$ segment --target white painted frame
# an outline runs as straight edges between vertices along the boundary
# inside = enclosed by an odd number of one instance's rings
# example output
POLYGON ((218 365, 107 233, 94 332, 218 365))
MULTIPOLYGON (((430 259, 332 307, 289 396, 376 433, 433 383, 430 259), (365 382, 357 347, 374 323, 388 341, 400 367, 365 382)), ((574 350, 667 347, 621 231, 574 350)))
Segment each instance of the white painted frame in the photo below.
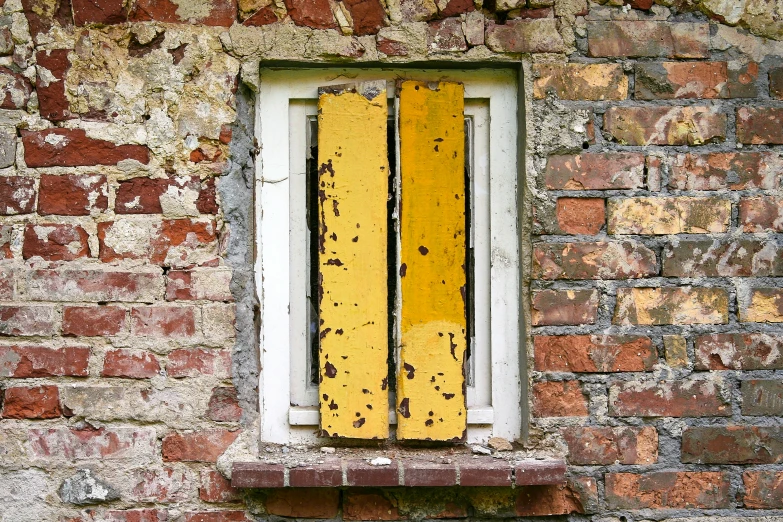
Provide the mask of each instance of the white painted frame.
MULTIPOLYGON (((317 87, 357 81, 387 79, 389 97, 393 96, 395 79, 406 78, 429 81, 444 80, 459 81, 465 84, 466 115, 472 117, 475 129, 473 171, 476 310, 490 313, 476 317, 475 386, 468 388, 468 442, 481 442, 494 435, 516 440, 521 434, 520 383, 518 276, 519 252, 517 224, 517 79, 515 71, 492 69, 462 70, 314 69, 262 69, 257 101, 256 128, 260 148, 256 177, 256 214, 257 252, 255 275, 261 303, 260 375, 261 440, 276 443, 313 443, 319 441, 315 434, 318 423, 317 389, 309 385, 309 374, 305 298, 306 265, 304 195, 306 133, 290 131, 293 120, 306 124, 308 100, 317 100, 317 87), (290 298, 298 293, 302 299, 290 298)), ((397 422, 393 411, 389 422, 397 422)))

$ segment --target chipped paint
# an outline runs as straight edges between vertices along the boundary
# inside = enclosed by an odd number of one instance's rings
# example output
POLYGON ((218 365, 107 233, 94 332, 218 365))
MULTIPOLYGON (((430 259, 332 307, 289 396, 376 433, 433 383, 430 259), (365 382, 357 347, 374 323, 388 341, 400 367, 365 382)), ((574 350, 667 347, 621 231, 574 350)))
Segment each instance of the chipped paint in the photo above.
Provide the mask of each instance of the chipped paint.
POLYGON ((330 88, 319 96, 318 125, 320 272, 320 427, 323 435, 367 439, 388 437, 388 392, 386 388, 388 343, 386 213, 388 184, 387 109, 385 82, 367 82, 354 87, 330 88))
POLYGON ((465 266, 465 209, 463 85, 458 83, 433 83, 406 81, 401 84, 399 118, 401 177, 400 259, 402 263, 400 328, 401 332, 397 380, 398 420, 397 439, 455 440, 465 437, 466 417, 463 365, 466 346, 466 326, 465 305, 462 293, 466 285, 465 266))

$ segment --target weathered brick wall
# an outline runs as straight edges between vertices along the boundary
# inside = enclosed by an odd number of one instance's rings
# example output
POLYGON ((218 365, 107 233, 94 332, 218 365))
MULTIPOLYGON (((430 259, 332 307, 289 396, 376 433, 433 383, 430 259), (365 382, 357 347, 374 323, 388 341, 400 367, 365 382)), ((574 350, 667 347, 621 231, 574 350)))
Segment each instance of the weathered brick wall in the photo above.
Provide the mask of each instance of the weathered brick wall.
POLYGON ((0 0, 0 521, 237 522, 277 516, 361 520, 561 515, 605 521, 702 515, 754 516, 783 510, 783 388, 778 371, 783 369, 783 257, 779 245, 783 222, 783 159, 783 6, 771 0, 748 2, 638 0, 589 3, 585 0, 443 0, 238 0, 0 0), (260 60, 367 62, 522 60, 527 77, 526 200, 531 243, 523 248, 529 275, 531 437, 526 450, 568 460, 569 485, 486 489, 290 490, 248 492, 234 489, 215 464, 257 441, 255 304, 252 280, 253 95, 260 60))

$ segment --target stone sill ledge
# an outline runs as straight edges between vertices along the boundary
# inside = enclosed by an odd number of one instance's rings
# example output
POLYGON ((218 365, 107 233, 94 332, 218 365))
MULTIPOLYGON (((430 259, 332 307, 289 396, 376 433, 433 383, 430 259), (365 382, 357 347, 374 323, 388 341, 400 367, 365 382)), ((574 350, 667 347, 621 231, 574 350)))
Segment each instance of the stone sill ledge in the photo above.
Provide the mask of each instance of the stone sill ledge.
POLYGON ((513 462, 484 457, 480 458, 461 458, 447 464, 435 463, 411 459, 399 458, 384 466, 374 466, 361 459, 331 459, 322 464, 298 467, 287 467, 282 464, 271 464, 259 462, 233 462, 231 485, 238 488, 360 487, 448 487, 452 486, 473 487, 505 487, 539 485, 565 485, 566 463, 557 459, 536 460, 530 459, 513 462))

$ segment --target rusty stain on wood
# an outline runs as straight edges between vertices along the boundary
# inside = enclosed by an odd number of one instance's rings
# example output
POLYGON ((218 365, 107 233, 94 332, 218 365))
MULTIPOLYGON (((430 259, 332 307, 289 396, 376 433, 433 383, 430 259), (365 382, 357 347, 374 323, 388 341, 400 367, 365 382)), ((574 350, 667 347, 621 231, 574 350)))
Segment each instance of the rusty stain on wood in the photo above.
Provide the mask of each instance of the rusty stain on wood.
POLYGON ((464 108, 464 87, 460 83, 403 81, 399 93, 399 120, 401 176, 400 251, 401 301, 399 367, 397 382, 398 420, 397 439, 461 440, 466 435, 466 413, 463 366, 466 346, 466 320, 463 290, 466 286, 464 108))
POLYGON ((318 107, 318 130, 320 267, 320 427, 323 436, 346 437, 367 439, 388 437, 388 392, 386 388, 388 343, 387 328, 387 194, 388 190, 387 107, 385 82, 366 82, 353 86, 332 87, 320 91, 318 107))

